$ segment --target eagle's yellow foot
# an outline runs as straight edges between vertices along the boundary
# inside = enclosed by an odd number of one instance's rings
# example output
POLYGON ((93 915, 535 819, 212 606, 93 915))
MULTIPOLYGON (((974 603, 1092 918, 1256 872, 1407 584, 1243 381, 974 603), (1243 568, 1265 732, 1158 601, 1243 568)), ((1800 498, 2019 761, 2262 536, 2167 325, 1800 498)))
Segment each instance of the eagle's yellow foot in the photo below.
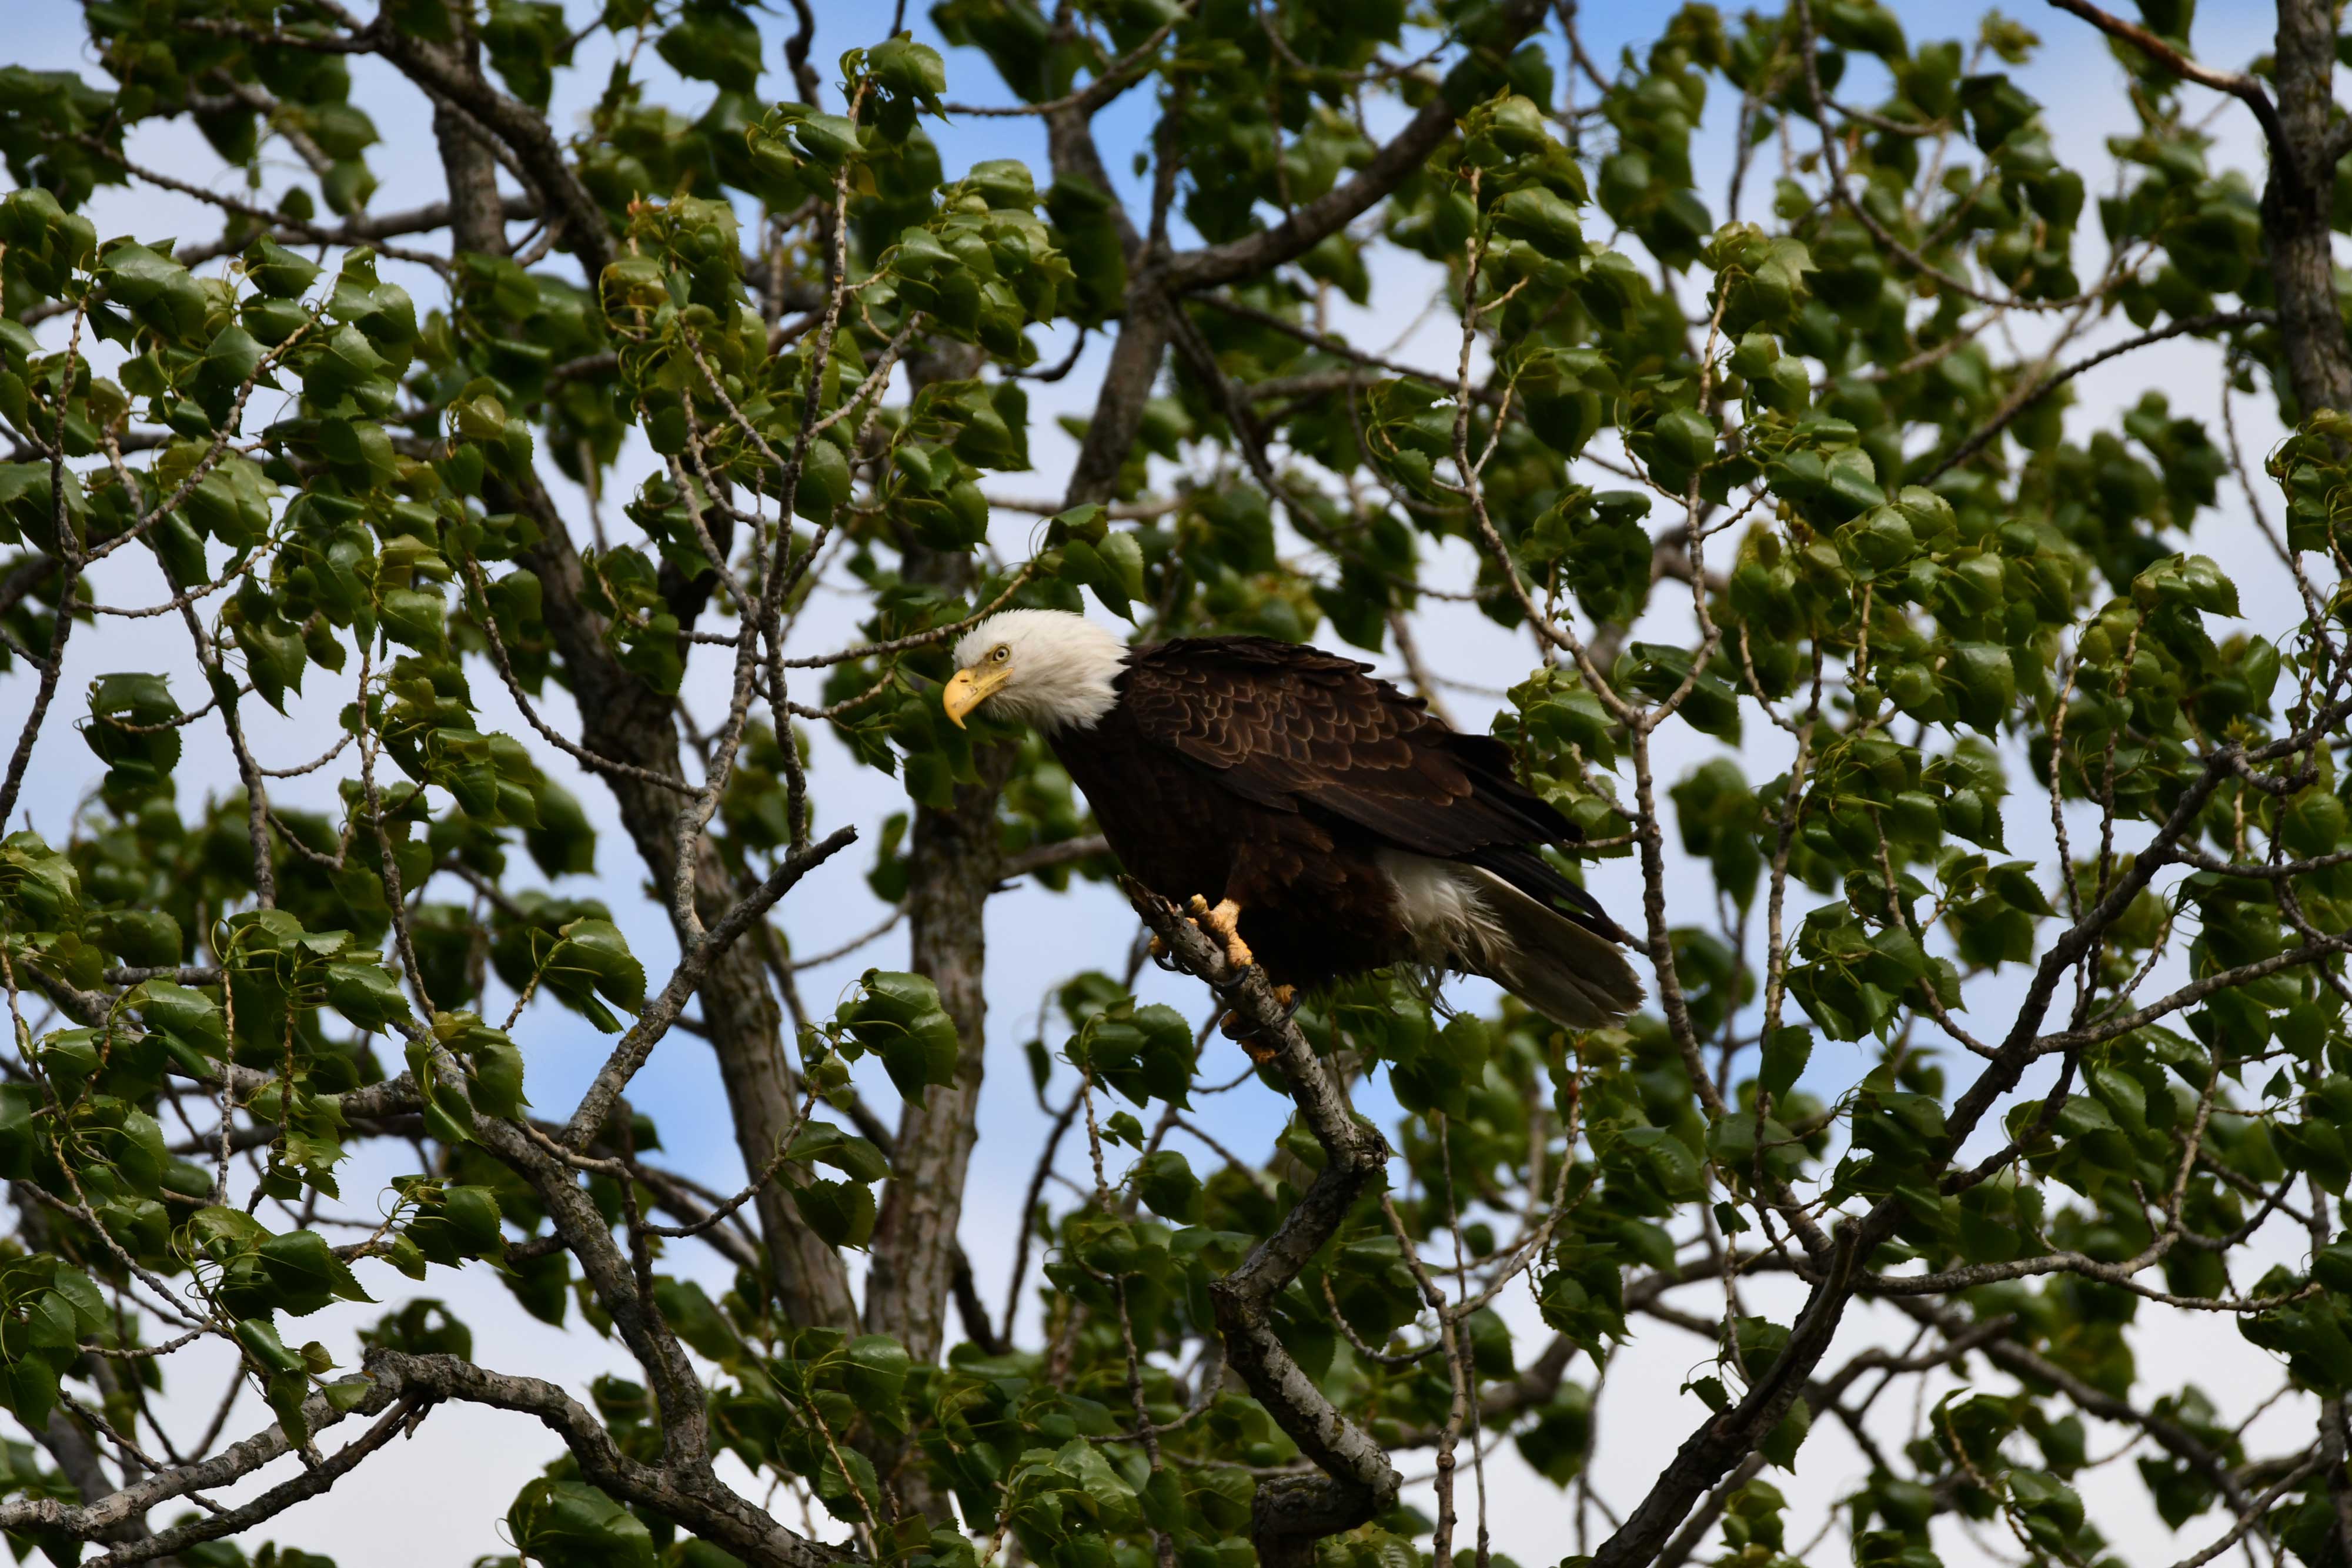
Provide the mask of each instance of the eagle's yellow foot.
POLYGON ((1237 969, 1252 967, 1255 962, 1253 953, 1238 934, 1238 922, 1243 912, 1241 906, 1229 897, 1211 907, 1202 895, 1194 894, 1191 902, 1191 912, 1197 923, 1224 941, 1229 965, 1237 969))
POLYGON ((1286 1016, 1295 1011, 1297 1004, 1297 991, 1292 985, 1284 984, 1272 987, 1274 998, 1285 1010, 1286 1016))
POLYGON ((1257 1030, 1237 1013, 1226 1012, 1220 1019, 1220 1031, 1240 1045, 1253 1062, 1261 1066, 1273 1060, 1277 1051, 1257 1030))

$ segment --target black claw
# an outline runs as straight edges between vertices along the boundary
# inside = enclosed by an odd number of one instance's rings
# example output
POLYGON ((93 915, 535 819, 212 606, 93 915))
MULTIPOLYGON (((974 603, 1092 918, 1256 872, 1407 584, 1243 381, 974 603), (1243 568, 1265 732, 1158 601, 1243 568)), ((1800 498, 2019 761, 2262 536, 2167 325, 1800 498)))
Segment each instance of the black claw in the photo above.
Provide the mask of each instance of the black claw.
MULTIPOLYGON (((1268 1031, 1253 1024, 1236 1009, 1229 1007, 1220 1026, 1231 1040, 1244 1043, 1263 1038, 1268 1031), (1237 1030, 1223 1028, 1226 1021, 1237 1026, 1237 1030)), ((1289 1000, 1280 1005, 1279 1024, 1287 1026, 1294 1019, 1305 1000, 1303 992, 1295 989, 1289 1000)))

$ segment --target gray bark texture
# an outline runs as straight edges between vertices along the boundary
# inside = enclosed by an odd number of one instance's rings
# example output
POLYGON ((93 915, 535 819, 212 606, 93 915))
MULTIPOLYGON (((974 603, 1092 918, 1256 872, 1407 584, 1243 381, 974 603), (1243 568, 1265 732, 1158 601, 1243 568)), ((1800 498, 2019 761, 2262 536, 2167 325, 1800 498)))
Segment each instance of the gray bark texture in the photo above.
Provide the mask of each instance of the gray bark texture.
MULTIPOLYGON (((583 718, 583 744, 588 750, 670 777, 683 778, 674 705, 619 665, 583 596, 582 569, 575 549, 543 490, 520 497, 543 529, 531 563, 541 579, 549 624, 583 718)), ((739 1148, 747 1171, 761 1171, 793 1128, 799 1085, 784 1054, 782 1011, 772 991, 755 943, 738 943, 713 965, 699 988, 704 1018, 721 1072, 739 1148)), ((854 1327, 859 1319, 840 1257, 803 1225, 780 1183, 764 1185, 753 1199, 771 1253, 771 1280, 786 1316, 799 1324, 854 1327)), ((677 859, 677 793, 627 774, 606 774, 626 829, 656 885, 666 883, 677 859)), ((707 838, 695 862, 695 902, 704 922, 715 921, 739 896, 733 882, 707 838)))
POLYGON ((2352 362, 2334 278, 2333 232, 2329 223, 2336 159, 2337 111, 2333 98, 2336 39, 2334 7, 2324 0, 2279 0, 2275 43, 2277 115, 2270 149, 2272 166, 2261 207, 2271 270, 2294 393, 2303 412, 2352 409, 2352 362))
MULTIPOLYGON (((503 204, 497 187, 497 162, 489 145, 470 118, 446 97, 436 97, 433 127, 448 189, 449 215, 453 249, 459 254, 508 255, 503 204)), ((448 12, 459 38, 448 52, 453 68, 477 80, 481 77, 481 52, 470 5, 452 4, 448 12)))

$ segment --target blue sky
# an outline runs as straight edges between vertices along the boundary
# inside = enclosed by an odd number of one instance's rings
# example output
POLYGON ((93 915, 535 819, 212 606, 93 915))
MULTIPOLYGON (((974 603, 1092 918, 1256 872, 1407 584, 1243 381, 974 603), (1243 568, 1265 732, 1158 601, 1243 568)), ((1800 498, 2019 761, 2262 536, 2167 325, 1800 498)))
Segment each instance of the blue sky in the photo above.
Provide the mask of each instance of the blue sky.
MULTIPOLYGON (((1046 991, 1076 968, 1118 967, 1133 923, 1120 898, 1098 888, 1059 899, 1025 887, 991 901, 990 1070, 965 1236, 988 1299, 997 1301, 1019 1198, 1043 1125, 1018 1048, 1034 1032, 1046 991)), ((417 1444, 403 1445, 287 1521, 286 1539, 336 1552, 346 1568, 467 1558, 498 1548, 488 1522, 551 1450, 541 1433, 501 1416, 438 1412, 417 1444), (431 1477, 437 1500, 429 1516, 409 1507, 388 1530, 381 1511, 402 1486, 431 1477)), ((2119 71, 2103 45, 2070 18, 2040 7, 2021 13, 2050 43, 2019 80, 2046 103, 2062 157, 2095 164, 2103 138, 2126 128, 2119 71)), ((632 1092, 662 1124, 672 1160, 713 1186, 732 1189, 741 1174, 707 1049, 673 1034, 632 1092)), ((1675 1388, 1704 1346, 1669 1337, 1612 1386, 1612 1435, 1601 1469, 1626 1479, 1654 1472, 1697 1408, 1675 1388)), ((436 198, 440 183, 424 101, 404 84, 361 63, 358 95, 387 142, 373 154, 382 210, 436 198)), ((2085 377, 2074 421, 2087 426, 2156 385, 2184 413, 2214 420, 2218 371, 2210 353, 2173 346, 2085 377)), ((593 884, 656 973, 672 946, 601 787, 554 765, 607 831, 593 884)), ((870 925, 883 911, 862 883, 867 852, 856 850, 813 878, 785 904, 781 917, 798 948, 817 952, 870 925)), ((1440 671, 1480 685, 1505 685, 1530 664, 1524 646, 1461 607, 1435 608, 1421 637, 1440 671)), ((567 1106, 604 1053, 604 1041, 570 1015, 541 1008, 521 1031, 533 1097, 542 1107, 567 1106)), ((170 669, 184 693, 195 685, 184 642, 168 622, 137 622, 75 640, 63 704, 93 674, 126 668, 170 669)), ((475 1323, 484 1361, 516 1370, 548 1370, 544 1339, 487 1279, 437 1274, 426 1288, 450 1296, 475 1323)), ((1105 347, 1097 340, 1073 376, 1035 394, 1037 472, 993 482, 1002 495, 1058 495, 1070 454, 1051 416, 1082 410, 1105 347)), ((823 825, 856 821, 872 841, 884 817, 905 805, 895 785, 821 740, 815 778, 823 825)), ((58 833, 99 768, 79 740, 53 720, 26 805, 36 826, 58 833)), ((1043 132, 1034 120, 969 117, 933 131, 950 177, 988 158, 1044 162, 1043 132)), ((33 0, 12 14, 16 63, 88 71, 78 8, 65 0, 33 0)), ((1340 323, 1359 341, 1385 348, 1426 299, 1434 278, 1416 263, 1395 261, 1376 276, 1376 311, 1345 313, 1340 323)), ((114 191, 98 202, 101 232, 203 235, 217 226, 184 197, 114 191)), ((316 755, 344 693, 319 681, 288 719, 257 723, 256 742, 274 766, 316 755)), ((2251 620, 2286 602, 2240 517, 2226 508, 2200 539, 2242 580, 2251 620)), ((1559 1553, 1549 1492, 1517 1490, 1496 1542, 1530 1563, 1559 1553)), ((1129 92, 1097 120, 1107 165, 1128 185, 1153 112, 1148 93, 1129 92)), ((853 0, 818 0, 815 58, 829 84, 841 50, 872 39, 880 8, 853 0)), ((2257 7, 2206 5, 2195 42, 2208 59, 2237 65, 2262 47, 2257 7)), ((1586 43, 1605 62, 1659 26, 1663 6, 1603 3, 1583 6, 1586 43)), ((184 178, 213 179, 211 154, 184 124, 142 131, 132 156, 184 178)), ((1216 1105, 1220 1133, 1238 1148, 1260 1146, 1283 1121, 1282 1103, 1252 1086, 1216 1105)), ((903 933, 803 979, 810 1005, 823 1011, 865 966, 904 963, 903 933)), ((1008 102, 979 54, 946 47, 951 100, 1008 102)), ((215 732, 193 729, 182 779, 190 789, 225 788, 234 774, 215 732)), ((855 599, 830 595, 810 612, 803 652, 854 642, 855 599)), ((1973 31, 1976 6, 1898 5, 1914 39, 1973 31)), ((1700 147, 1701 185, 1720 210, 1729 106, 1718 97, 1700 147)), ((602 82, 605 59, 586 49, 553 114, 562 130, 602 82)), ((578 1334, 563 1350, 562 1377, 576 1387, 612 1358, 578 1334)), ((2228 162, 2258 169, 2242 113, 2230 110, 2215 124, 2228 162)), ((1407 338, 1395 352, 1425 364, 1450 360, 1448 333, 1434 326, 1407 338)), ((2033 853, 2047 831, 2029 800, 2011 802, 2015 852, 2033 853)), ((476 683, 489 725, 528 733, 486 672, 476 683)), ((1199 1017, 1200 993, 1147 969, 1147 991, 1199 1017)), ((1834 1458, 1813 1465, 1791 1495, 1825 1497, 1845 1474, 1834 1458)), ((0 686, 0 732, 12 734, 30 695, 21 681, 0 686)), ((769 93, 791 93, 780 60, 783 22, 769 16, 769 93)), ((1632 901, 1630 868, 1617 862, 1594 879, 1604 898, 1632 901)), ((2250 404, 2240 412, 2256 453, 2276 434, 2267 411, 2250 404)), ((720 706, 718 677, 703 665, 690 688, 706 716, 720 706)), ((1242 1064, 1237 1051, 1217 1040, 1203 1072, 1226 1078, 1242 1064)), ((1751 766, 1767 778, 1785 765, 1764 737, 1750 740, 1751 766)), ((1018 554, 1032 522, 1013 515, 1000 521, 1000 546, 1018 554)), ((1462 694, 1451 699, 1464 723, 1482 726, 1491 704, 1462 694)), ((1698 753, 1687 746, 1661 757, 1669 780, 1698 753)), ((431 274, 403 268, 421 304, 433 298, 431 274)), ((716 1277, 696 1249, 677 1253, 677 1267, 716 1277)), ((908 19, 919 38, 942 44, 918 5, 908 19)), ((681 83, 671 101, 691 115, 702 95, 681 83)), ((415 1289, 387 1274, 370 1282, 393 1298, 415 1289)), ((1440 558, 1436 571, 1467 577, 1466 557, 1440 558)), ((136 587, 108 585, 112 602, 135 601, 136 587)), ((1670 606, 1653 630, 1672 636, 1679 625, 1670 606)), ((1524 1488, 1497 1459, 1496 1486, 1524 1488)), ((1041 342, 1044 358, 1057 360, 1066 342, 1041 342)), ((371 1314, 345 1312, 341 1333, 371 1314)), ((283 797, 310 800, 299 781, 283 797)))

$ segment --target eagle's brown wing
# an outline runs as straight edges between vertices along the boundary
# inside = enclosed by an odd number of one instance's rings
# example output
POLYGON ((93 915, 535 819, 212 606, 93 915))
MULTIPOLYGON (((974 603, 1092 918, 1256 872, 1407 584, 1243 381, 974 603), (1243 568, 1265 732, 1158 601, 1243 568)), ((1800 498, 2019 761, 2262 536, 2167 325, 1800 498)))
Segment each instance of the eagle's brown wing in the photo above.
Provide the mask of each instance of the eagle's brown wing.
POLYGON ((1137 650, 1122 676, 1123 706, 1146 739, 1171 747, 1251 801, 1281 810, 1320 810, 1411 852, 1483 864, 1516 883, 1538 882, 1543 894, 1565 899, 1600 929, 1614 934, 1615 926, 1591 900, 1534 853, 1534 846, 1578 838, 1572 823, 1512 777, 1510 750, 1496 739, 1458 733, 1358 661, 1262 637, 1180 639, 1137 650))

